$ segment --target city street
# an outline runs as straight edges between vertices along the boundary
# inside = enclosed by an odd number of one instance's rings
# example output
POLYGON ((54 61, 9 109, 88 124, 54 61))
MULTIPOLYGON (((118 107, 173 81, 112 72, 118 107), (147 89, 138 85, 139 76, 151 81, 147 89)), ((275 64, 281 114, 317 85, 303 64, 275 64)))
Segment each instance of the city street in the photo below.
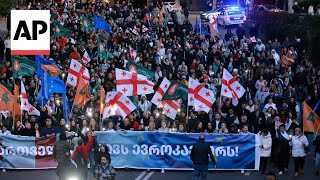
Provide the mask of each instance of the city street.
MULTIPOLYGON (((160 170, 152 170, 148 171, 144 170, 135 170, 131 169, 127 171, 121 170, 116 170, 116 179, 123 180, 192 180, 193 171, 171 171, 167 170, 163 175, 160 170)), ((43 180, 43 179, 50 180, 58 180, 54 170, 7 170, 7 173, 0 172, 0 179, 7 180, 20 180, 24 179, 43 180)), ((256 171, 247 172, 243 174, 239 171, 210 171, 208 174, 208 179, 234 180, 264 180, 264 175, 263 175, 256 171)), ((290 166, 288 173, 277 177, 281 180, 285 180, 294 179, 300 180, 304 179, 311 180, 318 180, 319 176, 315 176, 314 169, 314 161, 311 155, 308 155, 305 168, 305 175, 297 177, 293 177, 293 163, 291 158, 290 166)), ((276 168, 271 164, 268 169, 273 171, 277 172, 276 168)), ((89 179, 94 179, 91 175, 89 179)))

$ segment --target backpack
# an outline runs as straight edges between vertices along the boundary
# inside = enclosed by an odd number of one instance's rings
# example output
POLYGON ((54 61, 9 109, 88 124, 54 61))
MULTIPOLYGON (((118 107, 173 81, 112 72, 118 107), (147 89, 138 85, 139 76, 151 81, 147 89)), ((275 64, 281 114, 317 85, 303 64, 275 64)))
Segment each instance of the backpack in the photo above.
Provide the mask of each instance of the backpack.
POLYGON ((86 166, 87 164, 85 157, 82 151, 82 148, 79 152, 78 151, 74 160, 77 166, 77 167, 82 166, 86 166))

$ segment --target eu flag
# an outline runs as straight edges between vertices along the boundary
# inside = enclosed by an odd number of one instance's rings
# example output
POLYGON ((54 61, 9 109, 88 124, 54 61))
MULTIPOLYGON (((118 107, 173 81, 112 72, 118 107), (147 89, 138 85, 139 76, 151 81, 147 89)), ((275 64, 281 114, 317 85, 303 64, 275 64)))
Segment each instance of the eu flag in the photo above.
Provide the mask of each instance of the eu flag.
POLYGON ((37 102, 43 106, 43 105, 47 103, 53 93, 60 93, 65 94, 66 92, 66 88, 63 81, 57 76, 53 77, 53 76, 48 75, 48 71, 43 74, 43 78, 41 80, 41 84, 42 86, 36 99, 37 102))
POLYGON ((202 19, 201 18, 200 25, 200 30, 201 32, 200 33, 206 36, 206 35, 210 35, 210 34, 207 27, 205 27, 202 19))
POLYGON ((199 27, 200 29, 198 21, 198 17, 196 17, 196 19, 194 27, 194 32, 197 33, 199 32, 199 27))
POLYGON ((317 104, 313 110, 314 113, 317 113, 318 109, 319 111, 320 106, 320 102, 319 100, 317 104))
POLYGON ((62 97, 63 97, 63 111, 64 119, 68 122, 69 122, 70 108, 69 102, 67 97, 65 93, 64 93, 62 97))
POLYGON ((109 33, 113 33, 110 26, 103 17, 99 16, 98 17, 95 13, 94 15, 94 24, 96 29, 101 30, 102 30, 109 33))

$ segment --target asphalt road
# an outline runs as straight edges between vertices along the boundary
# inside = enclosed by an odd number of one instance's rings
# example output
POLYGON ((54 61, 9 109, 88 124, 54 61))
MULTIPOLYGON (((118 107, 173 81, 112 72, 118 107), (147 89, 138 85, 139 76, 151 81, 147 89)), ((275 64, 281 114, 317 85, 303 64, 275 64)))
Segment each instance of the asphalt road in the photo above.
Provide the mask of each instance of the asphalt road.
MULTIPOLYGON (((149 171, 145 170, 139 170, 129 169, 127 172, 122 169, 118 169, 116 172, 116 179, 119 180, 192 180, 193 171, 171 171, 167 170, 163 175, 160 170, 153 170, 149 171)), ((58 180, 54 170, 8 170, 5 172, 0 172, 0 180, 45 180, 58 180)), ((208 175, 208 179, 231 180, 262 180, 266 177, 257 171, 249 171, 242 175, 240 171, 210 171, 208 175)), ((307 158, 305 168, 305 175, 297 177, 293 177, 293 162, 290 158, 290 164, 288 172, 281 176, 277 175, 278 180, 292 180, 290 179, 299 180, 319 180, 320 176, 315 176, 314 161, 312 155, 308 155, 307 158)), ((277 172, 276 167, 270 163, 267 170, 277 172)), ((90 179, 94 179, 91 174, 90 179)))

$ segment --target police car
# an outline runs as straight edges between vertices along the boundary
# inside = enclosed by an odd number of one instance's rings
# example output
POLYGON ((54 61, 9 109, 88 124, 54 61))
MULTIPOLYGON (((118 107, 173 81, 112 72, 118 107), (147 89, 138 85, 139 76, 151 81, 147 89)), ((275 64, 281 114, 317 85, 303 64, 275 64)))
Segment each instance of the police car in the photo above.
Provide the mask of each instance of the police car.
POLYGON ((203 12, 201 15, 201 19, 206 20, 204 21, 209 21, 211 16, 215 15, 215 16, 219 15, 222 11, 229 9, 239 10, 244 12, 246 11, 242 8, 238 6, 234 5, 225 5, 221 6, 218 8, 214 10, 203 12))
POLYGON ((218 16, 217 21, 219 25, 228 26, 230 25, 243 24, 245 20, 246 22, 246 17, 245 12, 240 10, 241 9, 225 9, 227 10, 223 10, 218 16))

